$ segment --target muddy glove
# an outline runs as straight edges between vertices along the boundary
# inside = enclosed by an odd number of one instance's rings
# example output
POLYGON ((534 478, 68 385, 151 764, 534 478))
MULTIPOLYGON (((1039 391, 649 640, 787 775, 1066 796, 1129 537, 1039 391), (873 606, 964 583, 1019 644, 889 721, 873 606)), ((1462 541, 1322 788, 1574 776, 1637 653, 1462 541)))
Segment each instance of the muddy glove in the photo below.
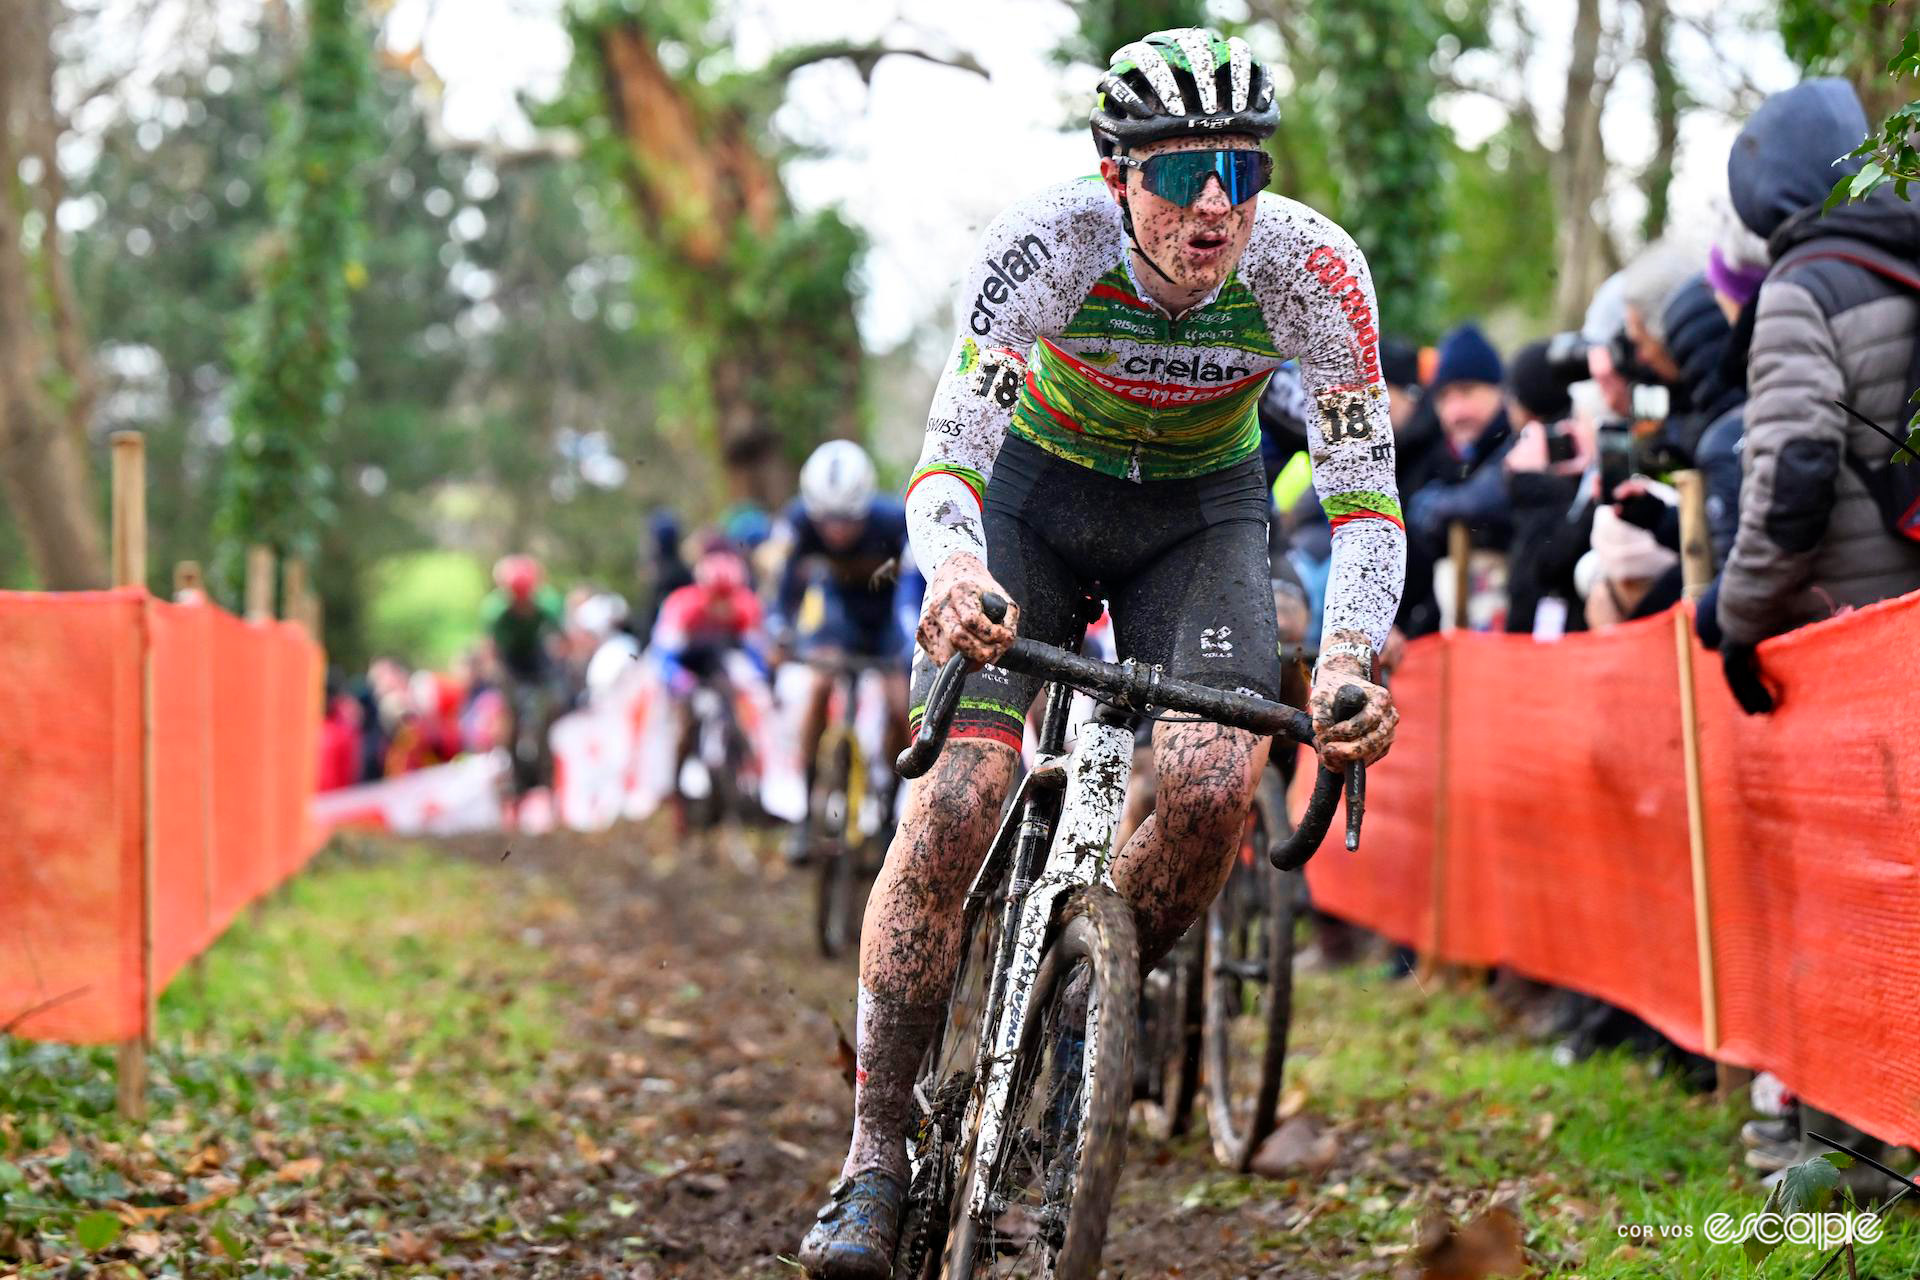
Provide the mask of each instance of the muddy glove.
POLYGON ((1724 673, 1729 687, 1742 710, 1750 715, 1765 714, 1774 711, 1777 704, 1772 693, 1763 681, 1755 647, 1751 645, 1723 644, 1721 650, 1724 673))
POLYGON ((1353 762, 1372 763, 1388 753, 1400 718, 1388 690, 1371 681, 1371 647, 1363 639, 1357 643, 1335 640, 1323 644, 1321 660, 1315 671, 1309 706, 1322 765, 1336 771, 1353 762), (1366 704, 1360 713, 1342 722, 1334 719, 1333 704, 1338 691, 1347 684, 1357 685, 1366 694, 1366 704), (1359 655, 1363 650, 1369 656, 1364 663, 1359 655))
POLYGON ((956 552, 939 566, 928 585, 917 633, 918 643, 935 665, 941 664, 957 651, 979 663, 990 663, 1002 655, 1015 639, 1019 615, 1018 606, 1011 604, 1004 624, 996 624, 987 618, 980 605, 981 594, 990 591, 1012 600, 976 556, 956 552))

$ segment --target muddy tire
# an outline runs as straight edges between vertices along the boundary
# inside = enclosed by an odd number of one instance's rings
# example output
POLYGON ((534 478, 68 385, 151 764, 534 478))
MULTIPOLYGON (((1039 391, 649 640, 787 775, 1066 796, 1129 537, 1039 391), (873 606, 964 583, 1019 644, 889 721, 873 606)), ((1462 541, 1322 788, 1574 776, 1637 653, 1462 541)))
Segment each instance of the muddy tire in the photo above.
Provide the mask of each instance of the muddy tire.
POLYGON ((1206 972, 1203 1040, 1210 1138, 1217 1161, 1242 1173, 1275 1125, 1290 1027, 1295 909, 1301 888, 1299 872, 1280 872, 1268 863, 1268 849, 1290 833, 1283 785, 1276 771, 1264 773, 1241 849, 1226 884, 1206 915, 1206 972))
POLYGON ((1132 910, 1111 890, 1095 886, 1077 892, 1068 902, 1061 931, 1041 960, 1011 1079, 1006 1138, 990 1177, 990 1195, 1011 1207, 991 1224, 976 1223, 964 1210, 979 1171, 969 1155, 956 1182, 957 1208, 943 1274, 951 1279, 1044 1274, 1063 1280, 1089 1280, 1097 1274, 1126 1143, 1139 993, 1138 950, 1132 910))

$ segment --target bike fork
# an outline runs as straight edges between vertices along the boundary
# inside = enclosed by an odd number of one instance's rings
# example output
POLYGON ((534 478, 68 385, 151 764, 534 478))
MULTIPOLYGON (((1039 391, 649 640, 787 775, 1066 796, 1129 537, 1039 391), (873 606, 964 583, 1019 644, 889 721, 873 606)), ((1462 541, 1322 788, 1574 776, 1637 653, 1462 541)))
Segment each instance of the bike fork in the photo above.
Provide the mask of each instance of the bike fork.
MULTIPOLYGON (((1113 852, 1113 840, 1126 794, 1133 744, 1131 729, 1097 720, 1084 724, 1068 768, 1065 795, 1044 871, 1019 906, 1019 923, 1003 979, 1004 997, 979 1076, 979 1123, 974 1151, 974 1179, 969 1208, 976 1221, 991 1221, 989 1196, 1006 1134, 1013 1071, 1046 944, 1059 903, 1073 890, 1107 879, 1113 852)), ((1097 1048, 1089 1041, 1085 1053, 1089 1062, 1097 1048)))

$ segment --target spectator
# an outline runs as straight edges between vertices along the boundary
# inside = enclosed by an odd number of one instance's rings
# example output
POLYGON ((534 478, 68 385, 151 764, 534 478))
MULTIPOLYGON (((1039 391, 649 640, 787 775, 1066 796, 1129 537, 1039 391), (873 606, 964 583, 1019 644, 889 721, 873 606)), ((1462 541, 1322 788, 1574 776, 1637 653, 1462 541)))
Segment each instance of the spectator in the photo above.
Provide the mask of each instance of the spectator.
POLYGON ((1552 639, 1569 630, 1586 629, 1574 573, 1577 563, 1590 546, 1594 487, 1587 475, 1593 456, 1592 425, 1574 417, 1566 385, 1550 370, 1547 341, 1538 341, 1516 352, 1508 370, 1507 397, 1509 418, 1519 425, 1514 443, 1502 460, 1512 512, 1513 536, 1509 551, 1507 630, 1552 639), (1569 441, 1572 455, 1554 460, 1550 441, 1557 436, 1569 441))
POLYGON ((675 591, 692 584, 694 575, 680 552, 681 530, 678 518, 671 510, 660 508, 655 511, 650 520, 651 547, 648 554, 650 584, 645 603, 633 629, 638 636, 651 636, 657 621, 662 602, 675 591))
POLYGON ((1920 207, 1900 199, 1889 184, 1869 200, 1822 211, 1833 182, 1860 164, 1843 156, 1867 131, 1866 117, 1852 88, 1839 79, 1815 79, 1771 97, 1740 132, 1729 159, 1729 182, 1735 208, 1750 231, 1767 239, 1773 262, 1755 304, 1738 532, 1718 591, 1716 613, 1728 678, 1744 709, 1770 711, 1774 699, 1760 678, 1753 648, 1760 640, 1837 612, 1920 588, 1920 543, 1895 531, 1868 485, 1885 480, 1892 446, 1833 403, 1842 400, 1881 424, 1904 423, 1920 326, 1920 297, 1895 279, 1920 275, 1920 207))
MULTIPOLYGON (((1738 501, 1741 478, 1740 449, 1744 431, 1747 365, 1753 328, 1753 304, 1769 264, 1765 242, 1746 229, 1729 207, 1724 213, 1721 230, 1710 250, 1706 274, 1716 302, 1732 328, 1721 354, 1719 380, 1723 386, 1738 391, 1738 399, 1706 425, 1695 453, 1696 465, 1706 479, 1708 523, 1716 573, 1723 567, 1732 549, 1738 522, 1738 501)), ((1702 603, 1702 613, 1710 613, 1713 606, 1702 603)))
POLYGON ((1589 628, 1598 629, 1634 618, 1648 616, 1671 605, 1677 598, 1677 589, 1662 598, 1654 596, 1655 589, 1678 561, 1678 553, 1660 542, 1648 529, 1630 523, 1608 506, 1601 506, 1593 512, 1592 549, 1576 569, 1586 600, 1586 621, 1589 628))
MULTIPOLYGON (((1442 441, 1409 476, 1409 488, 1403 490, 1409 547, 1408 581, 1420 572, 1432 578, 1438 605, 1444 610, 1452 593, 1454 572, 1444 560, 1448 552, 1448 527, 1457 520, 1467 524, 1475 553, 1470 570, 1469 621, 1483 629, 1504 614, 1505 555, 1512 533, 1510 502, 1498 462, 1509 445, 1511 433, 1501 387, 1505 373, 1499 355, 1475 324, 1464 324, 1442 341, 1433 382, 1427 393, 1439 423, 1442 441)), ((1426 627, 1438 627, 1437 614, 1426 627)))

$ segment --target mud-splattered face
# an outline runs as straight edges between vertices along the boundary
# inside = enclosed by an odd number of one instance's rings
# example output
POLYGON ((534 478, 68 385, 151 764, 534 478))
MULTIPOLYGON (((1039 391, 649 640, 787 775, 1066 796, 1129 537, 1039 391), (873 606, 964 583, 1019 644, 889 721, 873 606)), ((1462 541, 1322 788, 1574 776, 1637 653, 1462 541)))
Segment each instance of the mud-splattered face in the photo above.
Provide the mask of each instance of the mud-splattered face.
MULTIPOLYGON (((1132 213, 1134 229, 1142 251, 1172 279, 1175 289, 1194 298, 1206 294, 1224 281, 1245 251, 1252 232, 1257 200, 1251 199, 1231 205, 1217 178, 1209 178, 1201 195, 1184 208, 1145 189, 1139 168, 1123 168, 1110 159, 1102 160, 1102 174, 1116 200, 1124 198, 1132 213)), ((1227 149, 1259 150, 1258 141, 1246 136, 1166 139, 1133 148, 1129 155, 1140 161, 1164 152, 1227 149)), ((1141 283, 1157 294, 1165 283, 1150 268, 1141 275, 1141 283)))

